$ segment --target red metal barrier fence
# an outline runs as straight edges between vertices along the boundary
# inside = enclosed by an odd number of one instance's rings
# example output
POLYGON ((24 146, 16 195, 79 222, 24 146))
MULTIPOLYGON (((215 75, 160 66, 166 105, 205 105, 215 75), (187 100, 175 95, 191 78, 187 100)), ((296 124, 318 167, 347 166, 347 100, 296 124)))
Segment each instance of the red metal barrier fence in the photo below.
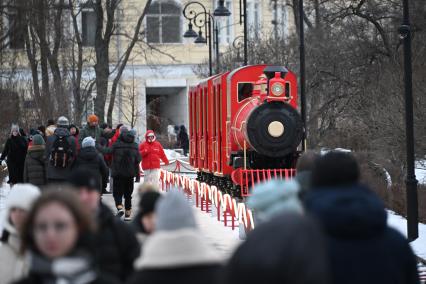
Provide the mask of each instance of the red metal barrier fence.
POLYGON ((288 179, 295 176, 296 170, 294 169, 236 169, 232 174, 232 180, 237 184, 241 186, 241 193, 244 198, 250 195, 249 189, 255 185, 263 181, 274 179, 288 179))
MULTIPOLYGON (((203 182, 200 182, 190 177, 167 171, 161 170, 160 178, 163 191, 169 191, 171 187, 176 187, 183 190, 187 195, 189 197, 194 197, 196 207, 208 213, 215 209, 218 221, 222 221, 226 227, 230 226, 233 230, 242 223, 246 231, 252 230, 255 226, 253 216, 253 212, 248 208, 244 202, 241 202, 227 193, 223 193, 215 186, 211 186, 203 182)), ((265 178, 257 178, 253 184, 265 180, 269 180, 273 178, 283 178, 287 179, 295 175, 295 170, 276 170, 275 173, 268 175, 266 172, 265 178)), ((261 171, 252 170, 256 177, 261 171)), ((246 171, 246 177, 250 170, 246 171)))

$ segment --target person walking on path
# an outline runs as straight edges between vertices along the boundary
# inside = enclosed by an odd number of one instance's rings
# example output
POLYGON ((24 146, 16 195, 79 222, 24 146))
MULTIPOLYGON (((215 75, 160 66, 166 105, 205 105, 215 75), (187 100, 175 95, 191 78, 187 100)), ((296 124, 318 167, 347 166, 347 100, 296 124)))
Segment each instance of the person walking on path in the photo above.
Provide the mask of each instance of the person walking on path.
POLYGON ((210 284, 219 283, 218 278, 221 271, 221 260, 214 249, 209 246, 201 235, 197 227, 193 211, 186 199, 182 194, 176 190, 168 193, 158 201, 156 208, 157 219, 155 231, 146 241, 143 248, 141 256, 135 262, 135 268, 137 271, 128 283, 133 284, 139 283, 150 284, 159 284, 180 283, 191 284, 200 283, 201 279, 203 284, 210 284))
POLYGON ((17 183, 23 183, 24 166, 28 148, 28 143, 27 139, 21 136, 18 125, 12 125, 10 137, 7 140, 2 153, 0 157, 0 162, 3 167, 7 166, 9 174, 9 178, 8 183, 12 186, 17 183), (5 160, 7 157, 7 163, 5 160))
POLYGON ((160 167, 160 160, 164 162, 168 166, 169 162, 163 148, 160 142, 156 141, 156 137, 154 131, 148 130, 146 133, 144 142, 140 144, 139 149, 142 159, 142 168, 144 172, 144 182, 148 182, 156 185, 159 183, 160 167))
POLYGON ((69 127, 70 134, 73 138, 74 136, 76 147, 76 152, 78 156, 78 154, 80 150, 81 146, 79 139, 79 135, 80 131, 78 127, 76 125, 72 124, 69 127))
POLYGON ((28 269, 28 264, 24 257, 20 252, 21 239, 20 232, 24 223, 31 206, 35 200, 40 196, 40 190, 36 187, 29 184, 17 184, 12 190, 8 196, 6 203, 5 213, 1 222, 3 230, 1 233, 0 258, 0 283, 10 283, 25 276, 28 269))
POLYGON ((81 203, 91 214, 97 228, 94 238, 95 242, 94 246, 95 258, 102 273, 118 280, 123 283, 128 279, 133 272, 133 263, 140 253, 140 247, 136 238, 135 234, 130 226, 114 216, 110 209, 101 202, 101 194, 99 190, 100 184, 95 173, 81 168, 74 170, 69 178, 69 182, 77 191, 81 203))
POLYGON ((316 160, 312 175, 312 189, 306 193, 305 204, 307 212, 316 218, 326 233, 328 256, 331 272, 331 284, 373 284, 380 283, 413 284, 419 283, 417 269, 416 258, 406 238, 394 229, 387 226, 387 213, 383 203, 376 194, 364 185, 360 184, 360 171, 356 160, 351 154, 339 152, 330 152, 316 160))
POLYGON ((102 131, 99 126, 99 118, 95 115, 93 114, 88 117, 86 126, 82 129, 81 130, 79 134, 79 142, 81 146, 81 144, 84 138, 88 137, 92 137, 96 142, 97 144, 100 143, 100 139, 102 134, 102 131))
MULTIPOLYGON (((95 140, 91 137, 86 137, 82 142, 82 148, 73 165, 73 169, 77 169, 90 170, 95 174, 95 178, 99 180, 99 184, 103 184, 106 183, 109 176, 109 170, 101 154, 96 150, 95 145, 95 140)), ((100 187, 99 190, 103 190, 100 187)))
POLYGON ((101 284, 116 283, 108 276, 103 273, 98 273, 93 257, 94 243, 92 238, 95 227, 91 218, 79 201, 76 193, 68 189, 60 190, 48 190, 35 202, 28 214, 22 233, 22 251, 26 253, 29 260, 29 272, 27 276, 19 280, 14 284, 51 283, 70 283, 101 284))
POLYGON ((125 215, 125 221, 131 221, 132 195, 134 187, 134 180, 139 174, 139 164, 141 160, 141 157, 138 150, 138 145, 134 142, 136 133, 132 130, 125 130, 121 129, 121 133, 119 139, 113 144, 111 148, 103 148, 100 150, 104 153, 112 153, 113 159, 112 157, 111 175, 113 178, 113 195, 117 211, 117 216, 121 217, 121 216, 125 215), (125 203, 123 209, 123 195, 125 203))
POLYGON ((184 152, 184 155, 187 156, 189 149, 189 139, 187 131, 184 125, 181 125, 177 137, 178 148, 182 148, 184 152))
POLYGON ((32 139, 32 146, 29 147, 27 155, 25 160, 24 173, 24 182, 32 184, 41 187, 47 184, 47 169, 45 153, 45 142, 40 134, 35 134, 32 139))
POLYGON ((66 181, 67 178, 71 171, 72 165, 76 157, 76 147, 75 140, 70 134, 69 129, 69 122, 67 118, 63 116, 58 118, 57 124, 57 128, 55 130, 54 135, 48 137, 46 145, 45 154, 48 160, 47 173, 48 183, 60 183, 66 181))

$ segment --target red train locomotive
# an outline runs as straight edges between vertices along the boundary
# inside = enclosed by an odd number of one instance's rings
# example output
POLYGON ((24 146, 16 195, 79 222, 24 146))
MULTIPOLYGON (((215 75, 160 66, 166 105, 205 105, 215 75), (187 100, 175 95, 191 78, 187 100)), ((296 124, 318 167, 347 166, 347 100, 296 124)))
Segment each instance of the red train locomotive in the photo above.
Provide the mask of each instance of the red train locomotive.
POLYGON ((192 166, 198 170, 198 180, 216 185, 236 196, 248 194, 248 187, 242 185, 265 178, 265 173, 277 175, 283 172, 279 170, 294 168, 298 156, 297 148, 303 137, 303 124, 297 108, 297 80, 295 74, 280 66, 255 65, 242 67, 233 71, 213 76, 190 88, 189 93, 189 112, 190 162, 192 166), (253 169, 262 169, 254 172, 253 169))

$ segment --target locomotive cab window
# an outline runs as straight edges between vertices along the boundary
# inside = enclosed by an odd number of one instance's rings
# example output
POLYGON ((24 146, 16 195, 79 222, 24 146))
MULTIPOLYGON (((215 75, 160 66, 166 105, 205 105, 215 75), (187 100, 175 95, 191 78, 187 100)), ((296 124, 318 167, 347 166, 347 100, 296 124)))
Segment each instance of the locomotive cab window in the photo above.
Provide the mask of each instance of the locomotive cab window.
POLYGON ((251 97, 253 90, 253 84, 249 82, 244 82, 242 83, 238 83, 238 102, 240 102, 245 99, 251 97))

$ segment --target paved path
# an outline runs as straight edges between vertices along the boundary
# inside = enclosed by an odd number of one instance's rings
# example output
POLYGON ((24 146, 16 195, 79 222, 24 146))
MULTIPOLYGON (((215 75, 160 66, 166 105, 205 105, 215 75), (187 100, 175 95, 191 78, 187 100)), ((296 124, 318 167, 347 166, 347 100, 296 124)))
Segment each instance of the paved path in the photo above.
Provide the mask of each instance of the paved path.
MULTIPOLYGON (((216 217, 212 216, 211 217, 211 213, 206 213, 195 207, 193 200, 187 200, 193 206, 193 210, 200 232, 209 244, 211 244, 224 259, 229 257, 240 242, 238 235, 238 227, 234 231, 229 227, 225 227, 222 222, 217 221, 216 217)), ((113 199, 111 194, 103 196, 103 201, 111 208, 115 214, 115 207, 113 199)), ((138 200, 138 195, 136 189, 137 185, 136 183, 132 201, 133 208, 137 208, 138 200)), ((133 217, 136 212, 133 212, 133 217)))

